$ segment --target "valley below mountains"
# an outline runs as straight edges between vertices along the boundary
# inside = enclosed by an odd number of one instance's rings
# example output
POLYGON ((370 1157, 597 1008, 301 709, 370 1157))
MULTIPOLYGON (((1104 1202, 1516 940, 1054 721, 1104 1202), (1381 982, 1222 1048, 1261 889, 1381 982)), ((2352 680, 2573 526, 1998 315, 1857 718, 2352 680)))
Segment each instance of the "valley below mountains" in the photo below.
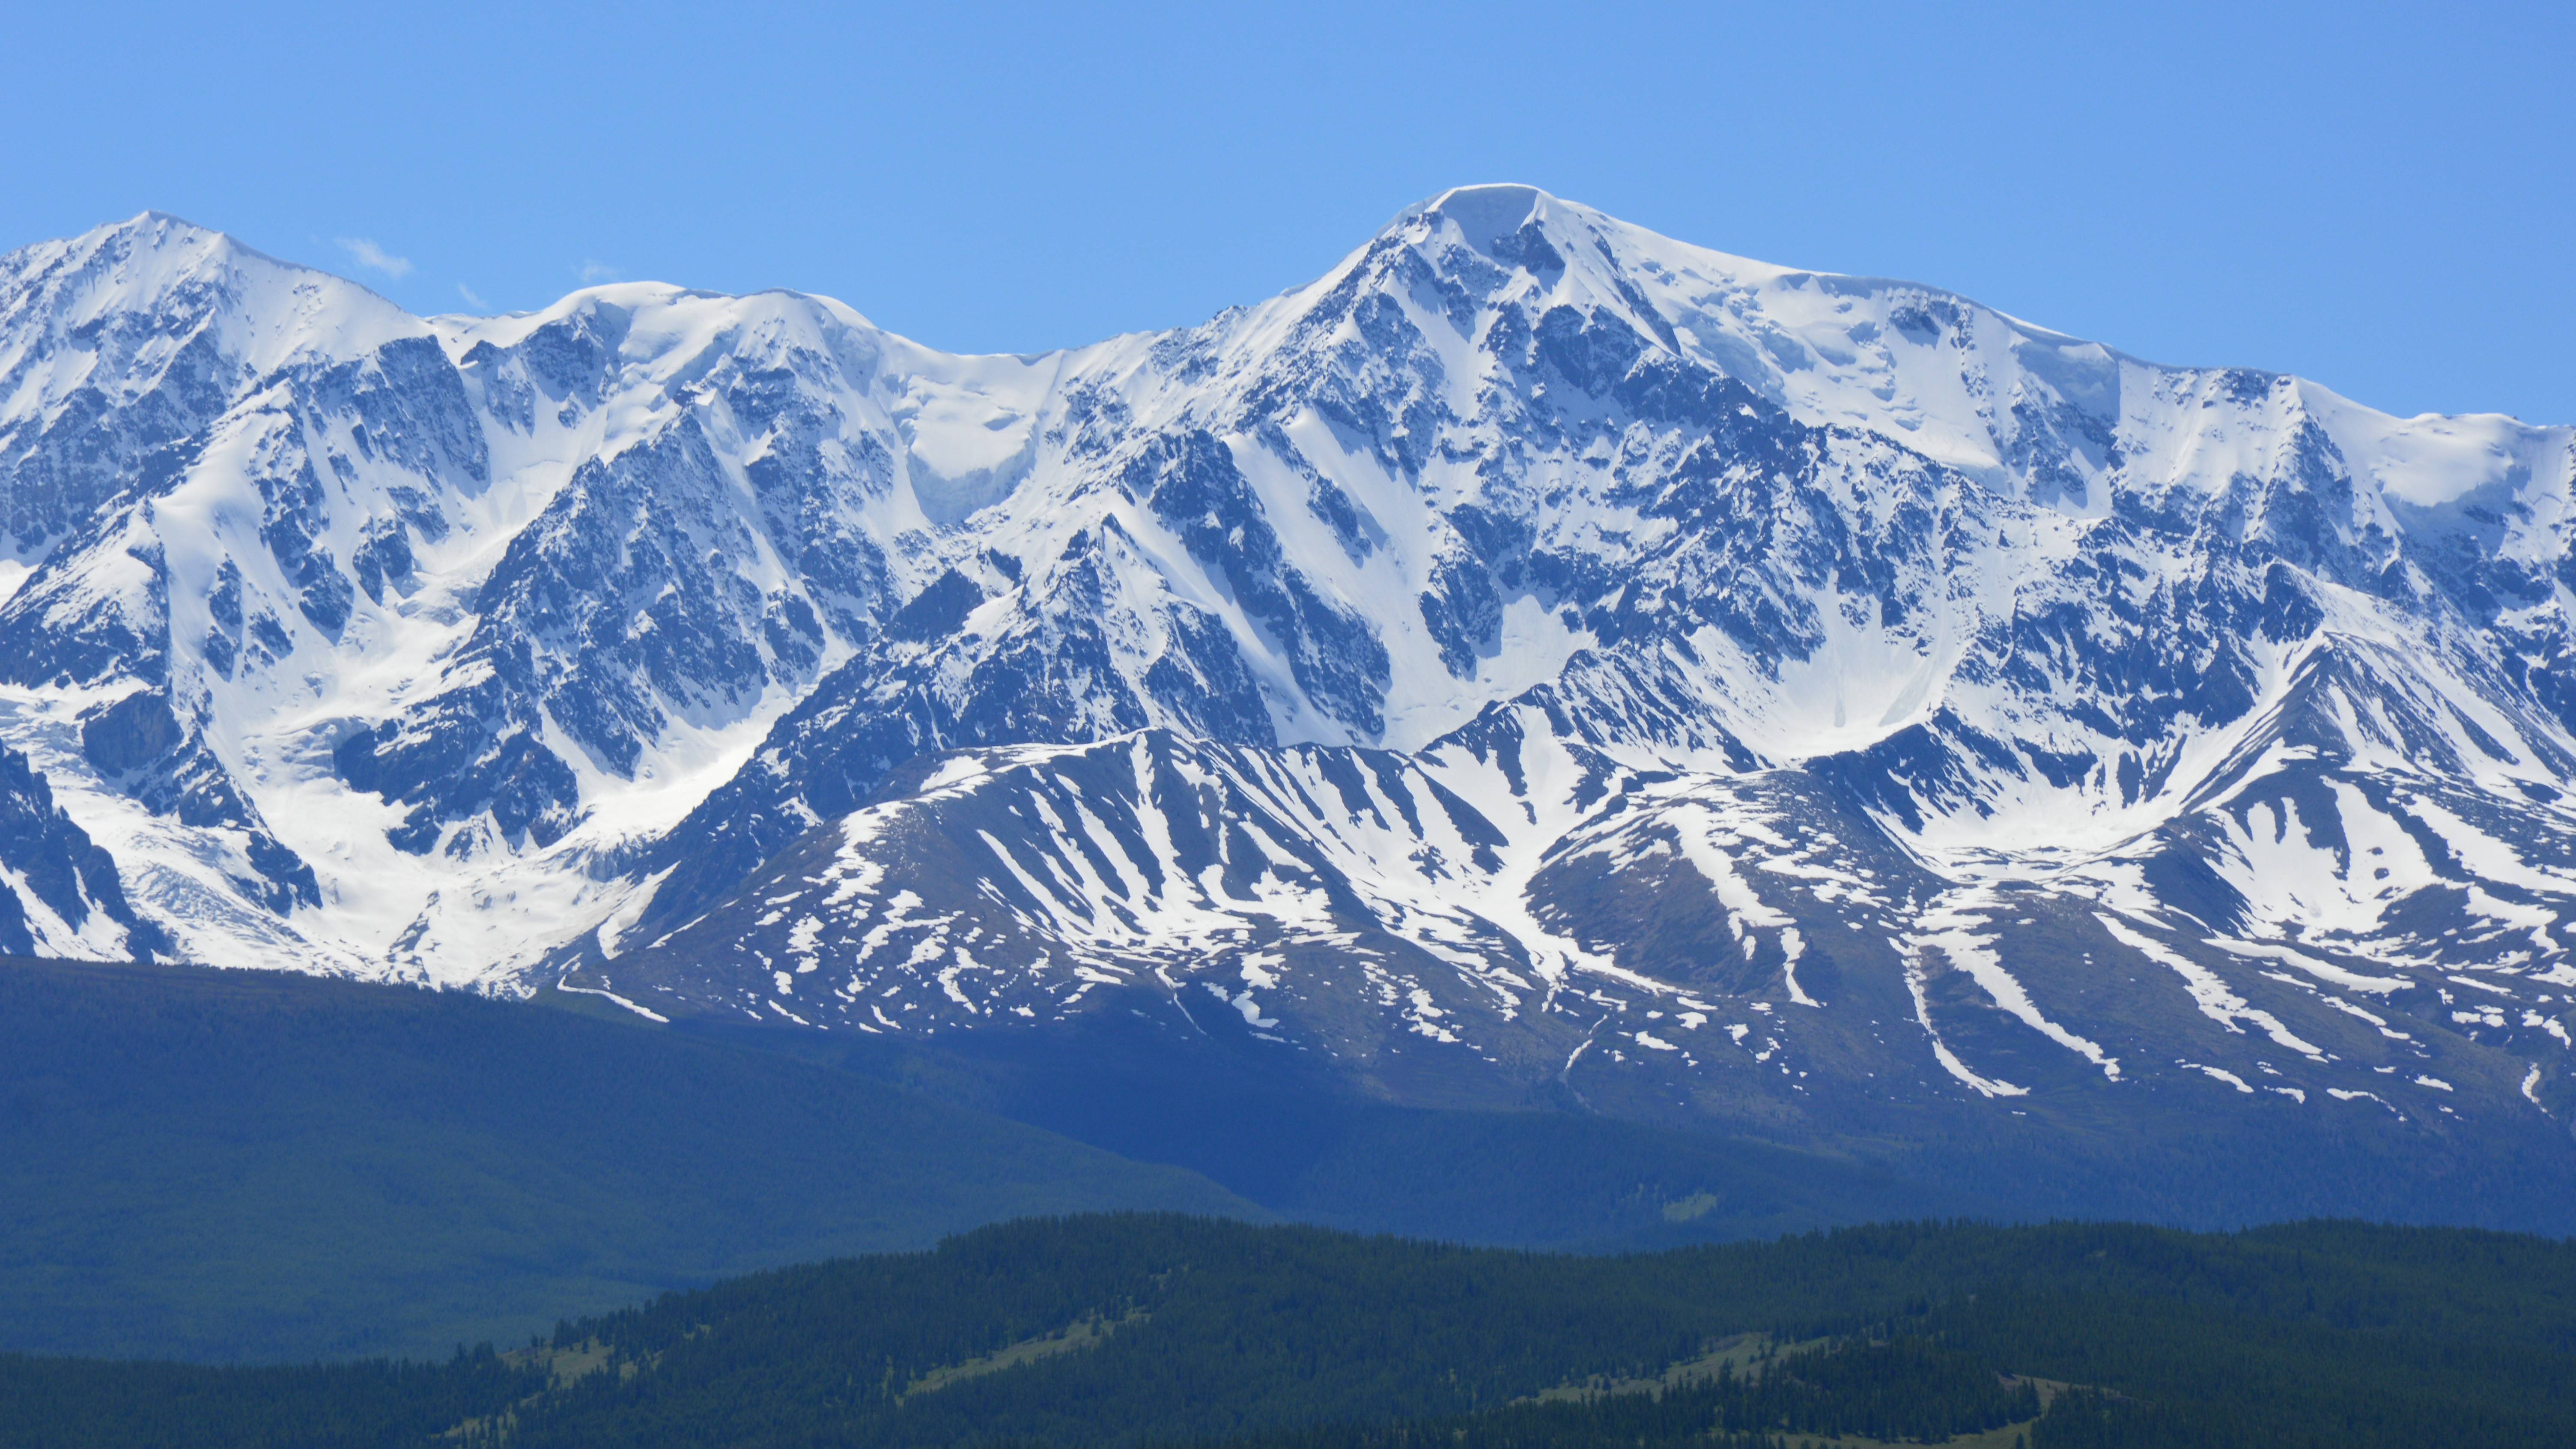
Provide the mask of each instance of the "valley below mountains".
POLYGON ((691 1031, 752 1033, 1101 1143, 1124 1105, 1240 1100, 1239 1118, 1113 1149, 1201 1169, 1326 1107, 1585 1116, 1811 1152, 2001 1210, 2222 1223, 2332 1213, 2576 1232, 2576 431, 2493 416, 2391 418, 2286 375, 2153 365, 1918 284, 1783 269, 1682 244, 1524 186, 1476 186, 1410 208, 1316 282, 1188 328, 1039 356, 950 356, 890 334, 833 300, 619 283, 523 315, 433 318, 158 213, 0 260, 0 954, 249 967, 586 1002, 691 1031))

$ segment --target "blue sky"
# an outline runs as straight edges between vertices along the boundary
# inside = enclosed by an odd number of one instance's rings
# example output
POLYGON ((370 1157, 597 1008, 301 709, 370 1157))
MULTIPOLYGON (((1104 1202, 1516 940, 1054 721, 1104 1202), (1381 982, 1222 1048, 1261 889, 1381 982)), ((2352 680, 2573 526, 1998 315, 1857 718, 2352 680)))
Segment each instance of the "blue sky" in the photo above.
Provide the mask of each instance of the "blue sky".
POLYGON ((38 2, 4 22, 0 249, 158 207, 359 278, 418 311, 533 308, 593 278, 652 278, 735 292, 779 285, 835 295, 891 328, 951 350, 1033 350, 1190 321, 1311 279, 1406 204, 1461 182, 1519 179, 1688 240, 1785 264, 1919 279, 2155 360, 2295 370, 2392 412, 2506 410, 2536 421, 2576 422, 2576 7, 2315 5, 1750 5, 866 6, 84 5, 38 2))

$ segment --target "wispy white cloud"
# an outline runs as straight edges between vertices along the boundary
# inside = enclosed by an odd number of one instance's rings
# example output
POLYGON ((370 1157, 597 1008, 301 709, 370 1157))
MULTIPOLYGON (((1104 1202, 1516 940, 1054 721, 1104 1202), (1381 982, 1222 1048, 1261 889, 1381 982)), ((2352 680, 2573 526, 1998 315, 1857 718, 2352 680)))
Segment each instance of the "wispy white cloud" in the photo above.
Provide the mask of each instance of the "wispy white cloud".
POLYGON ((622 274, 619 269, 594 259, 586 259, 577 269, 577 275, 584 284, 595 284, 618 279, 622 274))
POLYGON ((371 238, 340 238, 337 243, 359 267, 380 272, 391 278, 398 279, 408 276, 414 269, 410 259, 389 253, 371 238))
POLYGON ((464 283, 457 283, 456 290, 468 305, 478 311, 488 312, 492 310, 491 305, 464 283))

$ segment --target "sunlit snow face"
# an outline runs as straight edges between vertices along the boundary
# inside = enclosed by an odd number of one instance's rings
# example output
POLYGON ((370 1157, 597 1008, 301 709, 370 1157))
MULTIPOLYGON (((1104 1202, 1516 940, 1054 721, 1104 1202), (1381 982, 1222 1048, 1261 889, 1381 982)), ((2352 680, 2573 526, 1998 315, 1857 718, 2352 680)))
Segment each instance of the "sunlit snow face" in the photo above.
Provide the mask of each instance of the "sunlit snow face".
MULTIPOLYGON (((417 320, 362 292, 158 218, 13 260, 0 476, 21 504, 108 458, 94 520, 19 508, 0 621, 22 662, 0 687, 0 726, 190 955, 485 983, 515 981, 571 940, 640 977, 589 986, 626 1000, 734 990, 755 1014, 880 1031, 1053 1017, 1154 990, 1292 1042, 1340 999, 1410 1041, 1532 1071, 1735 1062, 1799 1091, 1811 1020, 1908 1029, 1943 1087, 1994 1103, 2052 1089, 1978 1034, 1992 1016, 2092 1083, 2163 1070, 2122 1022, 2156 1019, 2209 1091, 2305 1091, 2202 1042, 2259 1041, 2277 1068, 2418 1045, 2394 1004, 2428 971, 2498 984, 2494 1003, 2448 1003, 2463 1030, 2560 1047, 2534 986, 2566 972, 2566 720, 2569 435, 2490 418, 2388 420, 2294 378, 2155 367, 1920 286, 1790 271, 1678 244, 1523 187, 1471 187, 1412 210, 1318 283, 1188 329, 1034 358, 954 358, 885 334, 835 302, 620 283, 520 318, 417 320), (174 744, 129 771, 87 740, 107 710, 151 707, 174 744), (2166 993, 2096 1013, 2106 995, 2123 972, 2166 993)), ((30 912, 49 949, 111 954, 123 928, 30 912)))

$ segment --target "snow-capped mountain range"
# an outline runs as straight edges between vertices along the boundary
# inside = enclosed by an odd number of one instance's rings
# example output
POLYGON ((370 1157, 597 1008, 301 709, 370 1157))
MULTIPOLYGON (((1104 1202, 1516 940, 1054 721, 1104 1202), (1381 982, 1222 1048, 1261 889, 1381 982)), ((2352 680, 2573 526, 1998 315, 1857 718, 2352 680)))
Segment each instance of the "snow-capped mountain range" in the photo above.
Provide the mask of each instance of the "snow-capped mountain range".
POLYGON ((269 965, 505 991, 591 989, 655 1015, 714 1012, 851 1033, 1013 1032, 1124 1010, 1271 1039, 1409 1099, 1547 1087, 1615 1108, 1788 1124, 1830 1097, 2011 1113, 2130 1094, 2444 1134, 2473 1121, 2558 1142, 2576 1105, 2576 598, 2576 432, 2493 416, 2389 418, 2291 376, 2152 365, 1920 285, 1777 268, 1675 242, 1523 186, 1479 186, 1409 209, 1318 282, 1192 328, 1040 356, 953 357, 888 334, 836 301, 634 284, 584 290, 535 315, 429 318, 158 213, 0 258, 0 739, 12 813, 0 857, 31 951, 269 965))

